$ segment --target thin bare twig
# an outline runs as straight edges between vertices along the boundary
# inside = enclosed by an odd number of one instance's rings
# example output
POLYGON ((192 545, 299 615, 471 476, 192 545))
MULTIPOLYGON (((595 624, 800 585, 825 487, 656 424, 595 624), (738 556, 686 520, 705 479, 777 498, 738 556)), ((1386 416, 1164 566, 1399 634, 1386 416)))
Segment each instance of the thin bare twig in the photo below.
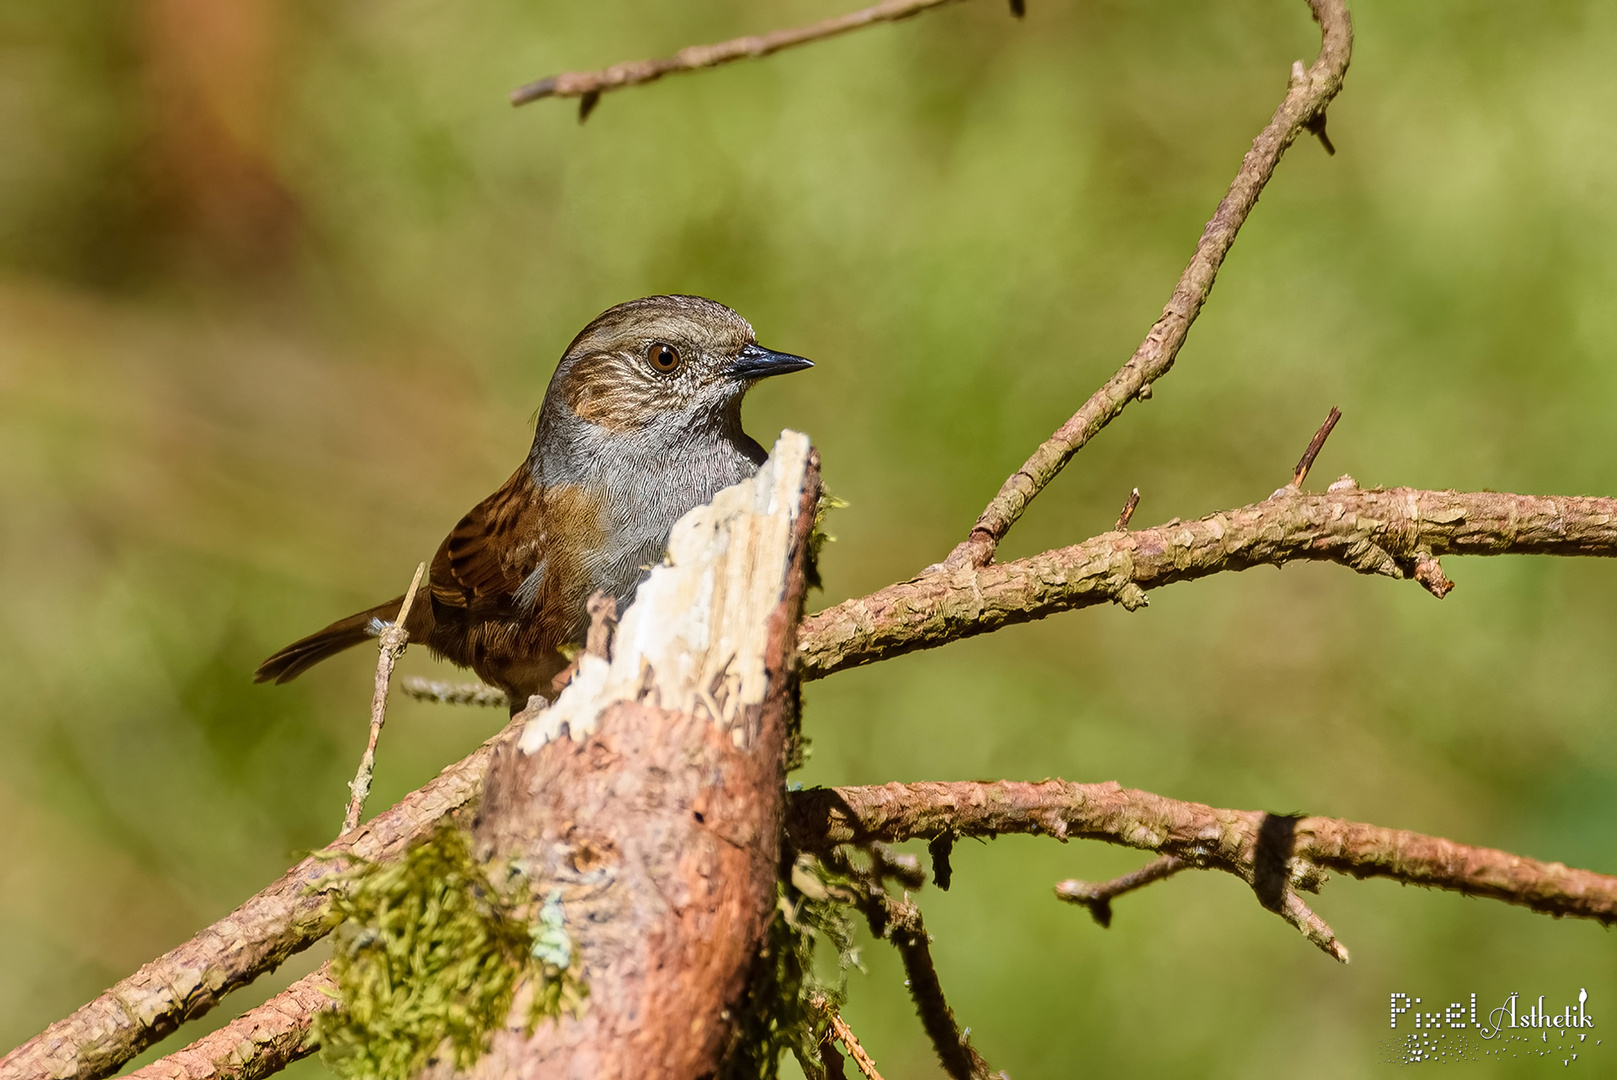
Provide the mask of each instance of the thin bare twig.
POLYGON ((985 568, 936 566, 902 582, 809 616, 799 632, 803 679, 813 680, 844 669, 943 644, 1068 610, 1113 602, 1133 610, 1145 605, 1147 590, 1215 574, 1296 561, 1331 561, 1360 573, 1415 580, 1440 597, 1451 587, 1436 560, 1443 555, 1548 554, 1617 557, 1617 499, 1594 497, 1540 497, 1491 492, 1459 493, 1402 488, 1362 490, 1336 483, 1330 491, 1269 500, 1187 522, 1174 520, 1152 528, 1102 534, 1076 545, 985 568))
MULTIPOLYGON (((893 860, 881 841, 860 845, 873 857, 868 869, 851 861, 848 849, 835 844, 820 845, 814 849, 826 867, 848 879, 853 904, 864 915, 874 938, 888 940, 898 951, 907 975, 906 983, 919 1017, 947 1074, 955 1080, 990 1080, 990 1067, 970 1044, 968 1033, 962 1033, 945 998, 930 952, 930 938, 926 933, 918 907, 905 895, 899 900, 888 894, 883 882, 893 860)), ((918 874, 914 886, 924 883, 924 874, 918 874)), ((913 870, 921 871, 917 861, 913 870)))
POLYGON ((308 1037, 315 1014, 336 1008, 335 984, 330 976, 328 963, 237 1019, 184 1048, 129 1074, 127 1080, 261 1080, 319 1049, 308 1037))
POLYGON ((1125 531, 1140 501, 1140 492, 1136 486, 1132 491, 1120 513, 1113 531, 1125 531))
POLYGON ((764 57, 782 49, 815 42, 875 24, 901 20, 947 3, 953 0, 885 0, 873 6, 805 26, 737 38, 719 43, 686 47, 668 58, 619 63, 598 71, 564 73, 533 81, 509 93, 514 107, 548 97, 578 97, 584 99, 580 119, 586 117, 604 92, 652 82, 668 74, 694 71, 744 59, 764 57))
POLYGON ((401 681, 401 688, 408 696, 421 701, 446 704, 460 704, 506 708, 509 704, 509 698, 506 692, 479 682, 465 682, 461 683, 431 680, 418 676, 406 676, 401 681))
POLYGON ((1333 405, 1326 419, 1312 438, 1296 467, 1289 488, 1294 491, 1300 489, 1323 446, 1342 415, 1339 409, 1333 405))
POLYGON ((385 721, 387 701, 391 677, 395 664, 408 644, 407 618, 425 572, 426 565, 423 561, 418 566, 396 619, 379 634, 379 653, 375 676, 368 742, 354 780, 349 785, 351 794, 341 834, 346 834, 358 826, 371 785, 377 743, 385 721))
POLYGON ((1172 855, 1164 855, 1136 870, 1103 883, 1090 883, 1070 878, 1055 885, 1056 896, 1064 901, 1085 907, 1100 926, 1109 928, 1112 918, 1111 899, 1168 877, 1189 868, 1189 864, 1172 855))
POLYGON ((829 1019, 828 1039, 833 1038, 842 1044, 860 1072, 868 1080, 882 1080, 874 1062, 839 1013, 831 1012, 829 1019))
POLYGON ((1351 55, 1352 35, 1351 22, 1343 0, 1308 0, 1323 33, 1320 55, 1309 69, 1295 63, 1286 96, 1270 122, 1255 139, 1236 176, 1203 233, 1163 312, 1129 360, 1008 479, 981 514, 970 535, 947 557, 946 566, 988 565, 1001 539, 1039 492, 1057 475, 1073 455, 1134 400, 1148 396, 1151 384, 1169 371, 1210 292, 1226 254, 1286 150, 1321 115, 1340 90, 1351 55))

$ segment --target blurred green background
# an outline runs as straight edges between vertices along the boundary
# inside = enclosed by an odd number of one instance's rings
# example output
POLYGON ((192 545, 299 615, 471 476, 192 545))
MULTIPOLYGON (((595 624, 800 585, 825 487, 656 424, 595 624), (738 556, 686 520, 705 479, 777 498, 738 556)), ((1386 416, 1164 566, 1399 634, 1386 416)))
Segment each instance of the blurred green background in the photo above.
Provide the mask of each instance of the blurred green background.
MULTIPOLYGON (((747 423, 764 442, 786 424, 813 434, 838 495, 823 603, 865 593, 943 556, 1008 472, 1132 351, 1160 308, 1245 149, 1319 39, 1301 1, 1035 0, 1021 23, 996 2, 967 3, 795 52, 609 96, 582 128, 570 102, 509 109, 503 94, 525 80, 834 14, 824 0, 452 4, 151 0, 0 7, 0 1011, 0 1047, 20 1041, 220 915, 335 833, 364 733, 372 660, 347 656, 284 688, 253 686, 250 671, 274 647, 400 589, 457 517, 510 473, 558 353, 586 320, 616 301, 661 290, 710 294, 750 317, 765 344, 814 357, 817 369, 753 393, 747 423)), ((1356 2, 1356 58, 1329 122, 1338 156, 1300 141, 1262 198, 1173 374, 1080 455, 1009 537, 1007 558, 1105 531, 1136 484, 1141 525, 1261 499, 1280 484, 1331 404, 1346 413, 1311 480, 1590 494, 1616 490, 1617 6, 1356 2)), ((995 777, 1109 780, 1224 806, 1340 815, 1617 871, 1616 566, 1587 560, 1449 559, 1458 590, 1440 604, 1416 587, 1309 565, 1219 578, 1155 593, 1148 611, 1091 610, 842 675, 807 688, 808 783, 995 777)), ((1597 926, 1380 882, 1334 881, 1315 905, 1354 952, 1337 967, 1225 875, 1186 875, 1121 901, 1109 932, 1052 898, 1054 881, 1127 871, 1146 857, 1096 845, 1010 839, 957 848, 953 891, 920 893, 951 1003, 990 1062, 1014 1075, 1373 1075, 1388 1058, 1387 995, 1574 998, 1583 986, 1603 1030, 1617 1023, 1613 939, 1597 926)), ((394 702, 372 805, 380 810, 501 726, 500 713, 394 702)), ((846 1014, 889 1080, 938 1075, 888 949, 869 946, 846 1014)), ((318 947, 159 1048, 173 1049, 315 966, 318 947)), ((1537 1075, 1557 1060, 1468 1064, 1474 1075, 1537 1075)), ((413 651, 404 670, 451 674, 413 651)), ((1617 1045, 1576 1063, 1610 1070, 1617 1045)))

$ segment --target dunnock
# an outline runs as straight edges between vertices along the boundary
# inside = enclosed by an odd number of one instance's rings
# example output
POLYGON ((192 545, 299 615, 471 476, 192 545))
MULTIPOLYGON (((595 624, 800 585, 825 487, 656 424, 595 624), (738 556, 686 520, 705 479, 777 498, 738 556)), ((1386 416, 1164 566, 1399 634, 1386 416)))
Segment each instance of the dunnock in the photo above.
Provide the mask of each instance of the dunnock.
MULTIPOLYGON (((811 367, 809 360, 759 347, 749 323, 721 304, 697 296, 646 297, 613 307, 593 320, 570 344, 548 385, 529 456, 505 484, 466 514, 439 547, 406 623, 409 637, 508 693, 514 710, 535 694, 552 695, 552 681, 569 663, 562 649, 582 645, 588 625, 585 598, 602 589, 625 607, 650 565, 661 559, 674 521, 724 488, 752 475, 768 455, 741 427, 740 410, 745 392, 761 378, 811 367)), ((257 668, 256 681, 286 682, 320 661, 376 635, 399 614, 402 596, 343 619, 282 649, 257 668)))

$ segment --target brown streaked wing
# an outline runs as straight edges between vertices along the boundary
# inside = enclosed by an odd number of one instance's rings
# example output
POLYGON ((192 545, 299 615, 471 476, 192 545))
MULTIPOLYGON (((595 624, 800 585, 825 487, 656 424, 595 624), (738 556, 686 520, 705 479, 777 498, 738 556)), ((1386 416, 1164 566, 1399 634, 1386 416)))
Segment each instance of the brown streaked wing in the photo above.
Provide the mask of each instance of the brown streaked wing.
POLYGON ((503 485, 466 514, 446 538, 433 559, 431 576, 434 599, 459 607, 479 606, 479 602, 499 602, 508 598, 541 561, 544 538, 540 499, 526 464, 503 485))

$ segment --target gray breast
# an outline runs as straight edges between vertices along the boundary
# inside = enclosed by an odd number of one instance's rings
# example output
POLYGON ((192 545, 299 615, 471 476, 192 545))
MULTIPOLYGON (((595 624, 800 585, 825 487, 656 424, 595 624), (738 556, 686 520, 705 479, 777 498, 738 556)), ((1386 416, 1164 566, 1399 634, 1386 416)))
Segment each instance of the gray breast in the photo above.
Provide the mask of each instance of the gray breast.
POLYGON ((672 526, 691 509, 710 501, 720 490, 753 475, 758 467, 751 458, 726 440, 697 451, 688 450, 677 461, 667 463, 642 461, 628 469, 611 469, 606 481, 610 519, 606 541, 592 573, 595 588, 606 589, 618 598, 620 611, 626 606, 649 567, 661 561, 672 526))

